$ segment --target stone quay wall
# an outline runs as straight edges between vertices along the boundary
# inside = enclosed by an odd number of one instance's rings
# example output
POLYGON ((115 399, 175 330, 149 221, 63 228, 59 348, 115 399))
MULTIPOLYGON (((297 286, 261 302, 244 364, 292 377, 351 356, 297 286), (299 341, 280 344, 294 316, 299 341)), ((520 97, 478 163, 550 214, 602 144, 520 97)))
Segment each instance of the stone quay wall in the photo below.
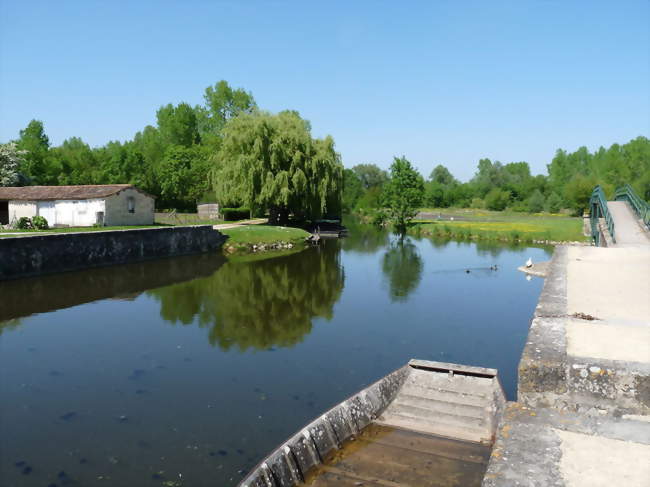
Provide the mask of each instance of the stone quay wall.
POLYGON ((167 257, 208 252, 219 250, 227 237, 208 225, 199 226, 172 227, 55 234, 25 236, 0 239, 0 280, 19 278, 107 265, 120 264, 167 257))

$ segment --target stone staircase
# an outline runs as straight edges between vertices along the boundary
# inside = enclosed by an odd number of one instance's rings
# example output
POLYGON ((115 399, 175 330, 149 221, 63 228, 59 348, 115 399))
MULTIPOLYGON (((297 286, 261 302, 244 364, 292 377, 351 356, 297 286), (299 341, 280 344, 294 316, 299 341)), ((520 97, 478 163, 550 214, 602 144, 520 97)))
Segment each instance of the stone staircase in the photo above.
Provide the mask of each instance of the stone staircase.
POLYGON ((496 408, 493 378, 489 378, 455 374, 434 374, 420 370, 414 370, 404 383, 396 398, 376 421, 379 424, 424 433, 482 443, 491 443, 495 426, 494 420, 496 408))

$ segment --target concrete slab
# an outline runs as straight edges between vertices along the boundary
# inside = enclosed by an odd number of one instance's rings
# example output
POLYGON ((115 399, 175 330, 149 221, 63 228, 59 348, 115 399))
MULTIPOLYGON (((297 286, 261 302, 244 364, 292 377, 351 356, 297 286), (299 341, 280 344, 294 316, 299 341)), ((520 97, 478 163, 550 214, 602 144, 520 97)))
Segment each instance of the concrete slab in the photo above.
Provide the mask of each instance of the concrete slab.
POLYGON ((567 287, 567 314, 581 313, 593 316, 603 321, 619 324, 644 323, 650 326, 650 247, 626 248, 568 247, 567 287))
POLYGON ((605 324, 598 322, 592 322, 580 320, 568 320, 566 328, 567 344, 567 354, 574 357, 581 357, 600 358, 608 360, 615 360, 637 362, 650 362, 650 326, 626 326, 605 324))
POLYGON ((647 230, 639 223, 638 219, 629 204, 624 201, 609 201, 607 204, 609 212, 613 218, 615 226, 614 234, 616 241, 615 247, 626 247, 643 245, 650 246, 650 237, 647 230))
POLYGON ((576 487, 600 485, 647 486, 647 469, 650 464, 650 423, 606 416, 593 417, 549 408, 538 409, 525 407, 518 403, 508 403, 498 429, 495 444, 482 485, 486 487, 539 486, 576 487))
POLYGON ((554 429, 560 440, 561 457, 560 466, 560 473, 567 487, 610 487, 616 485, 622 485, 628 487, 647 487, 650 482, 650 446, 633 442, 554 429))

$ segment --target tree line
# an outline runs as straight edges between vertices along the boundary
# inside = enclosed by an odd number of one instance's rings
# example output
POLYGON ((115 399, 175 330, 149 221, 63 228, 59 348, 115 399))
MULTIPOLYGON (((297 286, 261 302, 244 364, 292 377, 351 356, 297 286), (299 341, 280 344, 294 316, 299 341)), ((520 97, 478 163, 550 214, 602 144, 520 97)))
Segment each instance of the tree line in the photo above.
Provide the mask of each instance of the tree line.
POLYGON ((359 164, 350 169, 344 169, 331 137, 312 138, 310 124, 296 112, 289 110, 274 114, 260 110, 252 94, 241 88, 233 88, 223 80, 205 89, 202 105, 184 103, 162 105, 156 113, 156 124, 147 126, 125 142, 113 141, 93 149, 79 137, 70 137, 58 146, 52 146, 41 121, 32 120, 15 141, 0 145, 0 185, 67 185, 131 183, 155 196, 157 209, 195 210, 197 201, 218 201, 222 206, 243 207, 251 214, 269 214, 273 222, 285 222, 290 214, 299 219, 318 219, 343 213, 383 208, 399 227, 421 206, 443 208, 452 206, 535 212, 568 209, 577 214, 585 207, 593 187, 599 183, 610 196, 615 188, 628 181, 644 199, 650 199, 650 140, 641 136, 621 145, 617 144, 591 152, 583 146, 574 152, 558 150, 547 167, 549 175, 533 175, 527 162, 502 163, 485 158, 479 161, 474 175, 468 182, 461 182, 443 165, 436 165, 426 179, 404 158, 396 158, 388 173, 374 164, 359 164))
POLYGON ((217 201, 224 206, 247 207, 251 213, 271 212, 279 221, 285 220, 289 213, 312 219, 339 213, 343 168, 332 138, 316 139, 312 137, 310 124, 293 110, 272 114, 259 109, 252 94, 240 88, 235 89, 223 80, 205 89, 203 104, 195 106, 184 103, 163 105, 156 113, 156 126, 149 125, 126 142, 112 141, 101 147, 92 148, 79 137, 71 137, 58 146, 52 146, 41 121, 32 120, 15 141, 0 146, 0 185, 76 185, 130 183, 155 196, 157 209, 173 208, 193 211, 200 201, 217 201))
POLYGON ((575 214, 579 214, 586 208, 593 188, 597 185, 603 186, 608 197, 612 197, 614 189, 628 182, 641 197, 650 200, 650 140, 642 135, 623 145, 615 144, 608 148, 601 148, 592 153, 584 146, 573 152, 558 150, 552 160, 547 166, 548 175, 532 175, 527 162, 514 162, 505 164, 485 158, 479 161, 474 175, 468 182, 461 182, 443 165, 436 165, 426 180, 405 158, 396 158, 388 173, 373 164, 360 164, 344 171, 343 209, 347 212, 361 212, 383 208, 389 209, 396 221, 395 209, 401 206, 406 220, 413 209, 424 206, 435 208, 458 207, 482 208, 499 211, 507 209, 535 213, 544 211, 556 213, 566 208, 575 214))

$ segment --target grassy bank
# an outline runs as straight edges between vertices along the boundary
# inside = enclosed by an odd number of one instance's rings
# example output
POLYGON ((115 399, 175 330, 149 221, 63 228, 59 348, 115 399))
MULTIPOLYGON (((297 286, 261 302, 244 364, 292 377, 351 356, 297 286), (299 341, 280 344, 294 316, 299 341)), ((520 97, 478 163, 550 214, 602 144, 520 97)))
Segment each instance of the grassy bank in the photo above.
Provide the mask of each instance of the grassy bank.
POLYGON ((304 245, 306 238, 310 236, 308 232, 299 228, 265 225, 248 225, 219 230, 229 237, 224 246, 227 251, 242 251, 267 250, 281 248, 291 248, 300 245, 304 245))
MULTIPOLYGON (((546 242, 550 243, 567 242, 584 242, 588 239, 583 236, 582 229, 583 222, 581 218, 570 217, 561 215, 508 213, 477 211, 468 210, 457 213, 450 216, 450 210, 439 210, 445 216, 439 220, 416 220, 410 228, 409 232, 422 235, 429 235, 460 239, 480 239, 500 241, 525 242, 546 242)), ((437 211, 430 209, 427 213, 437 211)))
POLYGON ((69 233, 92 232, 102 231, 123 230, 143 229, 152 228, 161 228, 171 225, 163 225, 153 224, 155 225, 133 226, 117 226, 95 227, 63 227, 51 228, 46 230, 24 229, 4 229, 0 230, 0 238, 5 237, 18 237, 34 235, 41 235, 61 233, 69 233))
POLYGON ((187 225, 198 225, 209 224, 213 225, 227 223, 231 223, 220 219, 209 219, 201 218, 199 214, 195 213, 173 213, 155 212, 155 223, 160 224, 180 226, 187 225))

